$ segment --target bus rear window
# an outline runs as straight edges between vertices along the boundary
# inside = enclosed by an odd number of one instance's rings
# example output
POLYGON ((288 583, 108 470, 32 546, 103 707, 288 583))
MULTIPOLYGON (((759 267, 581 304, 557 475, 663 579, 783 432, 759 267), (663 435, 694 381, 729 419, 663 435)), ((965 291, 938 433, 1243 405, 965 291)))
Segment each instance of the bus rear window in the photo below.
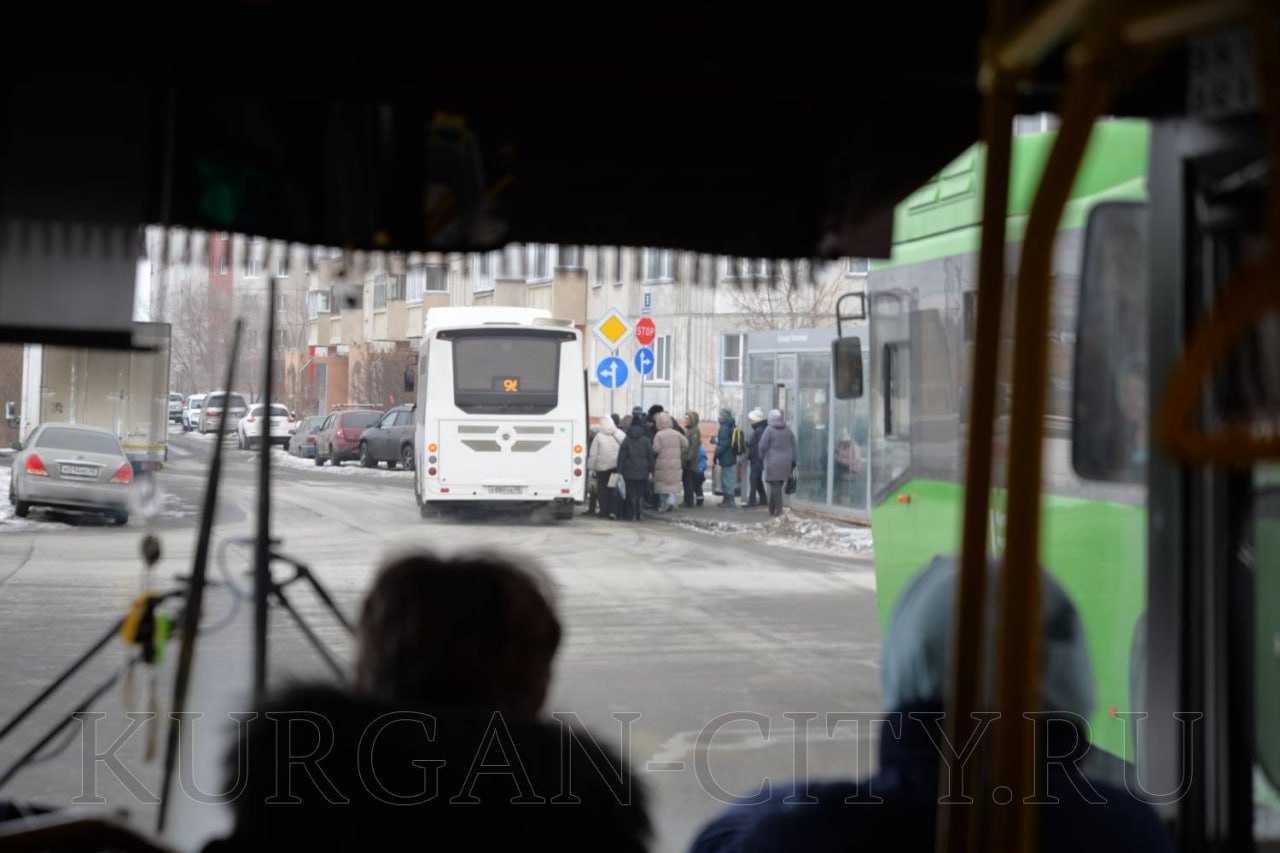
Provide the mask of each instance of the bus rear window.
POLYGON ((455 405, 465 411, 476 413, 499 412, 543 413, 556 407, 558 400, 559 361, 562 335, 505 331, 480 333, 453 334, 454 390, 455 405))

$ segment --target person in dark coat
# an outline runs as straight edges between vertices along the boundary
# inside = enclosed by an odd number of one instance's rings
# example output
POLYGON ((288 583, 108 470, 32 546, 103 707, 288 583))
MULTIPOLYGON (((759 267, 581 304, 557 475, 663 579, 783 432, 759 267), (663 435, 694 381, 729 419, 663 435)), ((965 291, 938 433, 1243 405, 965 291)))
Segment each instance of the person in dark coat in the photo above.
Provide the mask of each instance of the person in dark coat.
MULTIPOLYGON (((897 600, 882 649, 881 700, 894 724, 880 723, 878 771, 868 780, 765 785, 762 796, 752 796, 730 807, 698 833, 690 853, 764 853, 802 851, 890 850, 917 853, 934 852, 940 776, 940 752, 934 741, 945 728, 944 701, 948 686, 958 569, 955 558, 941 555, 909 582, 897 600)), ((1068 595, 1052 576, 1041 572, 1039 719, 1043 722, 1036 758, 1037 790, 1044 794, 1038 807, 1039 849, 1051 853, 1086 850, 1096 853, 1127 851, 1173 851, 1172 839, 1152 808, 1121 787, 1088 777, 1080 769, 1092 747, 1083 728, 1096 703, 1087 640, 1078 612, 1068 595)), ((989 602, 994 602, 998 564, 989 573, 989 602)), ((992 805, 991 820, 999 821, 1008 806, 992 805)), ((996 619, 989 615, 986 631, 993 634, 996 619)))
POLYGON ((716 436, 712 437, 711 442, 715 445, 714 462, 720 466, 720 484, 722 496, 721 506, 732 507, 736 505, 735 496, 737 488, 737 474, 735 467, 738 461, 738 453, 733 449, 731 440, 736 422, 729 407, 721 407, 718 418, 719 430, 716 436))
POLYGON ((763 461, 759 448, 761 439, 768 425, 764 414, 759 408, 755 408, 747 415, 752 431, 748 442, 750 469, 750 489, 746 507, 763 506, 769 501, 765 489, 763 475, 764 468, 763 461))
POLYGON ((642 418, 632 419, 618 453, 618 470, 625 482, 626 506, 623 516, 624 520, 640 521, 643 503, 655 465, 655 456, 652 443, 648 437, 642 418))
POLYGON ((769 504, 770 514, 776 517, 782 515, 785 483, 792 476, 798 460, 798 444, 794 433, 787 425, 781 411, 773 408, 768 415, 768 426, 759 443, 759 452, 763 464, 765 480, 769 483, 769 504))

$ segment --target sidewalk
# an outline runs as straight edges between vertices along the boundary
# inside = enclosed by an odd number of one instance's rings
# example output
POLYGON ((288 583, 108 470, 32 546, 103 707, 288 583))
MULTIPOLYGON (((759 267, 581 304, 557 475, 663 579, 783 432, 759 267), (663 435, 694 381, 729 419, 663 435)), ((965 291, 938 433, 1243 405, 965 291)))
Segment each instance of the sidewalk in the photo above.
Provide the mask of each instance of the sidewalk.
POLYGON ((718 497, 709 497, 702 507, 685 508, 679 505, 672 511, 659 513, 646 511, 643 523, 664 523, 712 536, 746 537, 764 544, 867 558, 872 556, 872 530, 864 525, 849 523, 814 513, 788 508, 780 518, 771 517, 766 507, 745 508, 740 504, 732 508, 720 507, 718 497))

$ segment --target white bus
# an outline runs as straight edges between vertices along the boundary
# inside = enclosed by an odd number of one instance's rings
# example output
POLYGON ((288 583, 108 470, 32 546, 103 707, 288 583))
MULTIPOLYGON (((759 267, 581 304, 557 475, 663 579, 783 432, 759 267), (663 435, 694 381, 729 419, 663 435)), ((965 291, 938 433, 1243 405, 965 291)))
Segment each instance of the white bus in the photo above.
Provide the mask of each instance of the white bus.
POLYGON ((418 363, 415 444, 415 494, 424 518, 453 508, 551 509, 556 518, 572 518, 575 504, 585 500, 588 423, 582 337, 570 322, 555 320, 545 310, 508 307, 441 307, 429 309, 418 363))

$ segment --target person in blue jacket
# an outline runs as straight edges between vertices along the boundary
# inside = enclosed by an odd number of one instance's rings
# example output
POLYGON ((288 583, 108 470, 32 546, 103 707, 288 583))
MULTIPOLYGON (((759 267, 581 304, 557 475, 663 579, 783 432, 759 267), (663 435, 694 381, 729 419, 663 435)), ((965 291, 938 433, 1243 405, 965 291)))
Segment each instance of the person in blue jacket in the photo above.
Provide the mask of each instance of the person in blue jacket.
MULTIPOLYGON (((953 557, 938 557, 909 583, 896 603, 882 651, 881 684, 883 706, 891 710, 891 722, 880 723, 879 770, 867 780, 807 783, 803 780, 761 788, 760 795, 739 801, 699 832, 690 849, 696 853, 865 850, 934 851, 941 760, 934 741, 945 737, 943 706, 953 642, 952 623, 956 595, 957 565, 953 557)), ((1095 702, 1087 639, 1076 608, 1062 587, 1049 574, 1041 573, 1041 681, 1039 695, 1037 779, 1040 851, 1173 851, 1172 838, 1151 807, 1122 787, 1089 778, 1079 769, 1090 749, 1085 724, 1095 702)), ((989 583, 987 640, 994 636, 995 582, 989 583)), ((1007 806, 987 804, 989 820, 998 822, 1007 806)))
POLYGON ((738 453, 733 449, 731 441, 736 422, 730 409, 721 407, 718 418, 719 432, 711 440, 715 446, 714 459, 715 463, 721 466, 720 475, 720 485, 723 498, 720 506, 735 507, 735 498, 737 475, 736 468, 738 453))

